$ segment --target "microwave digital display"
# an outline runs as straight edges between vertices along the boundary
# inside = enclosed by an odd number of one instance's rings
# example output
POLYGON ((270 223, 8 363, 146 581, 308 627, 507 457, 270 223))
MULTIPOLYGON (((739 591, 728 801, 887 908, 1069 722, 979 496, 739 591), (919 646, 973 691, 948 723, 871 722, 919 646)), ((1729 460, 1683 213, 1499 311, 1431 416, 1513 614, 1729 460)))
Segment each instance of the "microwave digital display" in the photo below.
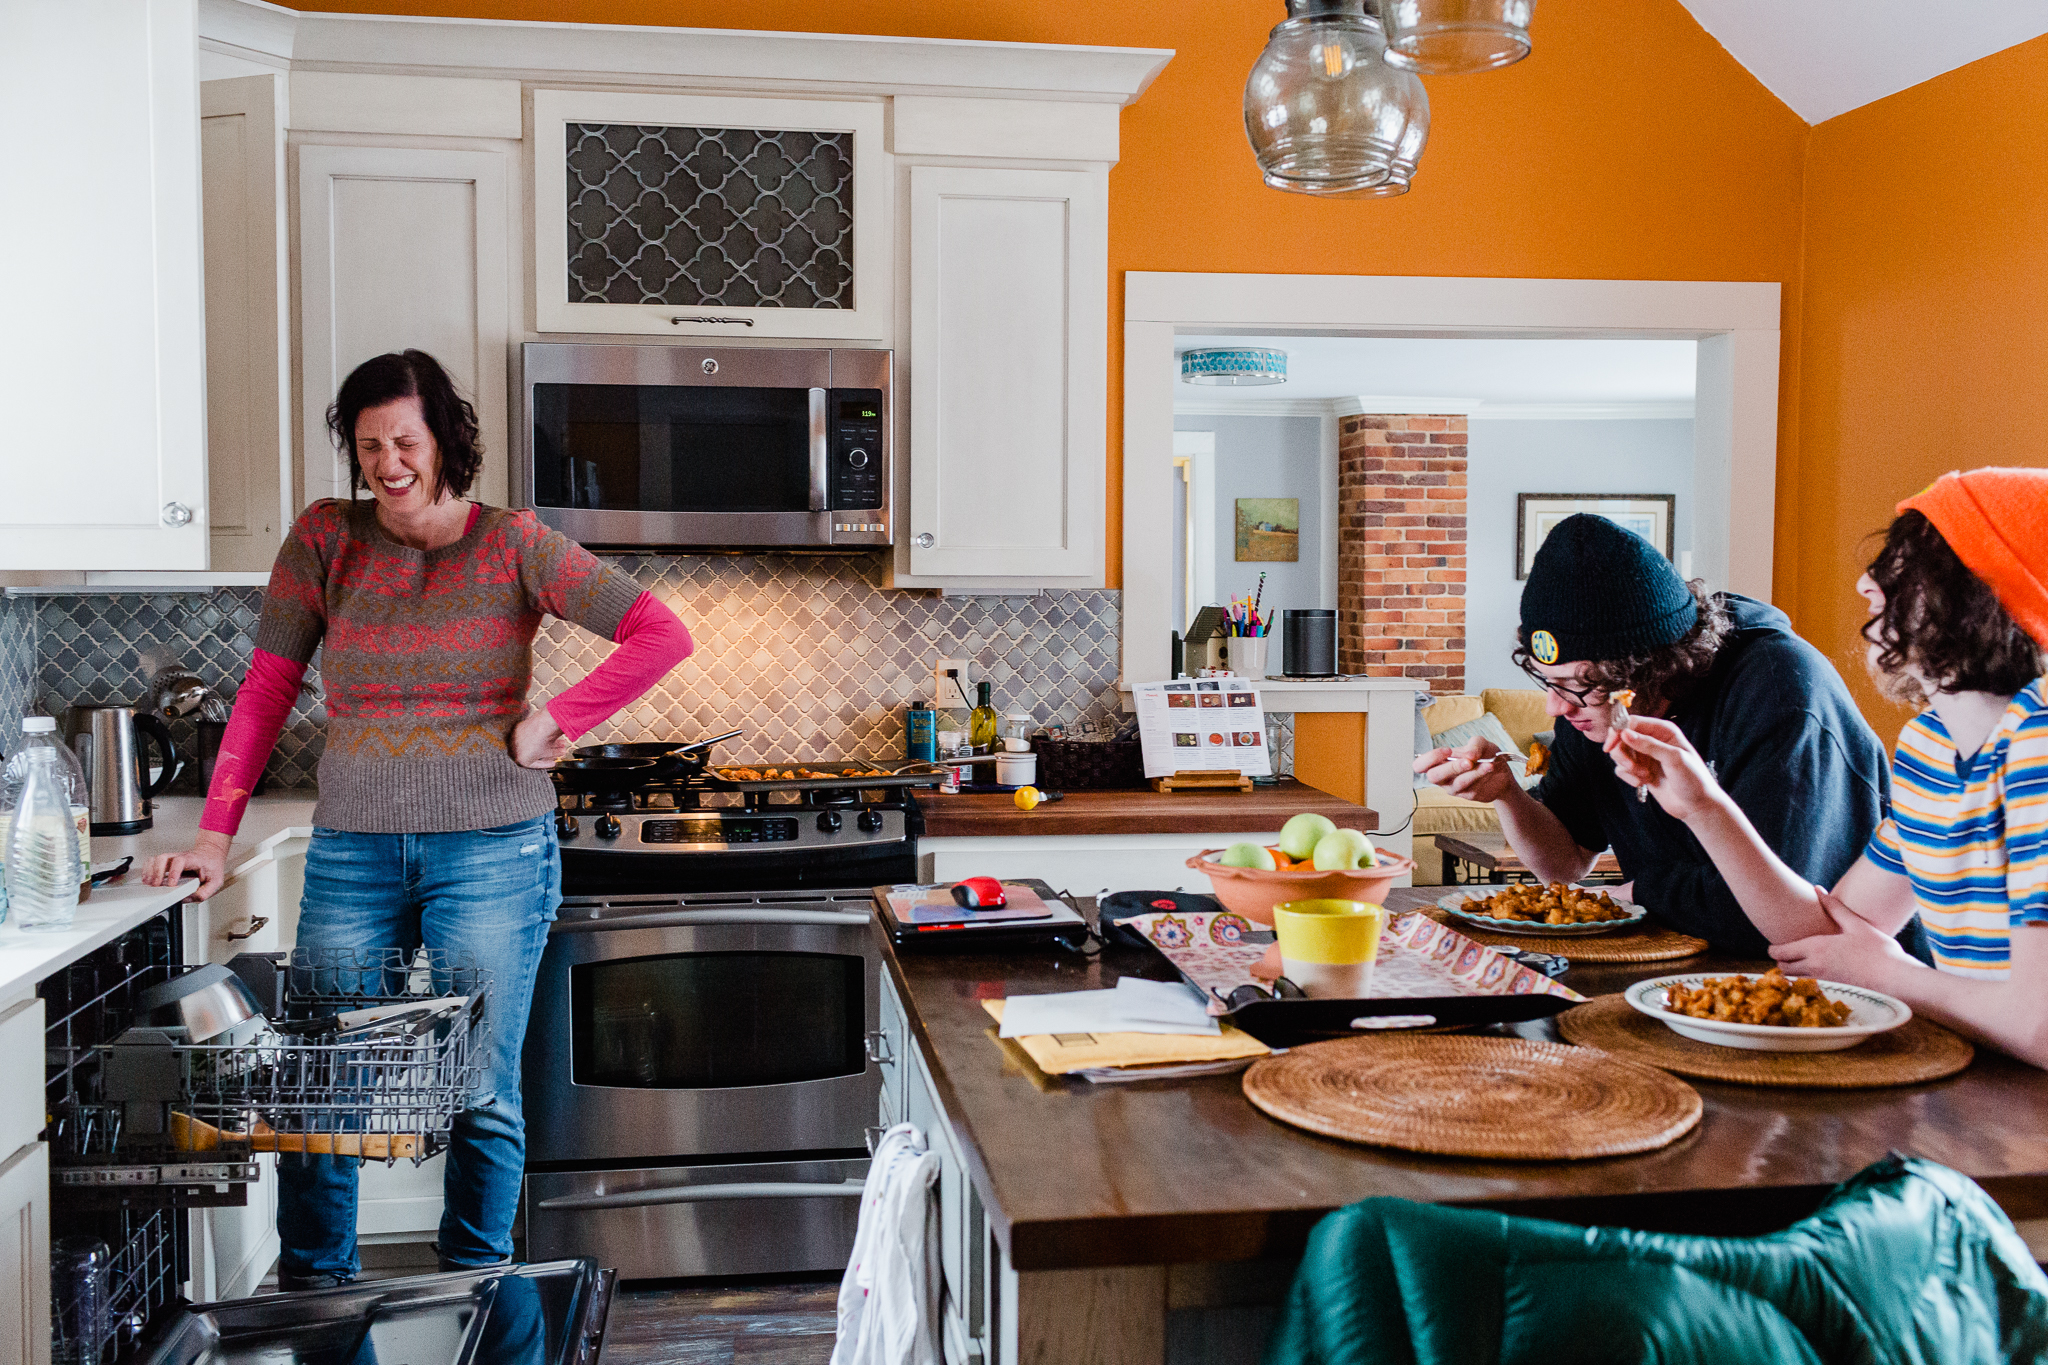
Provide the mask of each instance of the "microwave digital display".
POLYGON ((646 512, 805 512, 810 498, 809 401, 806 390, 773 388, 706 388, 642 385, 535 384, 533 502, 541 507, 646 512))
POLYGON ((841 420, 880 420, 880 407, 872 402, 860 401, 842 401, 839 406, 839 416, 841 420))

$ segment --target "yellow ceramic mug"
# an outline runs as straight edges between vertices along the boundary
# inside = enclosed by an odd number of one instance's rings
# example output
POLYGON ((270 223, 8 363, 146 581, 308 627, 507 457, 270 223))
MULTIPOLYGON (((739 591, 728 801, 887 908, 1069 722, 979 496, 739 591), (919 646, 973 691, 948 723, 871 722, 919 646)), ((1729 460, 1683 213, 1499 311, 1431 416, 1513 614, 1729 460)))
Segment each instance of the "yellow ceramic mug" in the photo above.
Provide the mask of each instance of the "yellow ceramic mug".
POLYGON ((1368 996, 1387 912, 1377 904, 1350 900, 1320 899, 1278 904, 1275 908, 1275 926, 1285 976, 1311 997, 1356 999, 1368 996))

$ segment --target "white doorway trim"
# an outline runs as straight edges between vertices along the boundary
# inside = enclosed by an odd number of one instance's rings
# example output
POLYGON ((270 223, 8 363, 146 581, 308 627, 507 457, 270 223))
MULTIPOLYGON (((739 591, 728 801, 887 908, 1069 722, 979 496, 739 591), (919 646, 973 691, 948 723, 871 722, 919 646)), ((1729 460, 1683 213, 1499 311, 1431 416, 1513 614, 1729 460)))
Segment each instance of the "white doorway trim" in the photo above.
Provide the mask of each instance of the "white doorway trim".
MULTIPOLYGON (((1158 495, 1172 475, 1176 334, 1687 338, 1699 341, 1695 419, 1694 568, 1710 584, 1768 601, 1771 589, 1779 354, 1780 286, 1774 283, 1511 279, 1128 272, 1125 277, 1124 488, 1121 684, 1164 678, 1169 664, 1174 536, 1170 501, 1158 495)), ((1469 535, 1501 534, 1505 528, 1471 528, 1469 535)))
POLYGON ((1183 570, 1191 603, 1169 604, 1180 608, 1172 617, 1184 623, 1177 628, 1185 631, 1185 621, 1192 621, 1192 611, 1215 600, 1216 509, 1215 504, 1215 433, 1211 431, 1174 431, 1172 440, 1175 466, 1185 463, 1187 528, 1183 535, 1183 570))

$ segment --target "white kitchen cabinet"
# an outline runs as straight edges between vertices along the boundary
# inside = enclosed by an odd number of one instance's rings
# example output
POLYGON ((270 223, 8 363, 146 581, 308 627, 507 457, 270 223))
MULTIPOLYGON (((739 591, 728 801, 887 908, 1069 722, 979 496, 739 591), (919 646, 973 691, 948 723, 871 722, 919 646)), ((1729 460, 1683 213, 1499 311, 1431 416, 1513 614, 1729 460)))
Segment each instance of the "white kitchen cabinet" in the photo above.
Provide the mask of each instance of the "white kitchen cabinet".
POLYGON ((941 586, 946 579, 999 580, 1015 588, 1101 586, 1104 573, 1107 171, 917 165, 909 168, 909 512, 898 524, 909 545, 906 586, 941 586))
POLYGON ((839 101, 542 89, 532 94, 536 324, 540 332, 618 333, 683 338, 887 339, 891 330, 891 179, 881 100, 839 101))
POLYGON ((47 1144, 33 1141, 0 1163, 0 1365, 48 1365, 50 1358, 50 1316, 49 1165, 47 1144))
POLYGON ((296 149, 300 308, 301 440, 304 501, 350 496, 348 466, 329 439, 324 415, 349 370, 377 354, 413 348, 435 355, 475 406, 487 455, 472 497, 503 506, 508 488, 507 362, 510 345, 507 156, 500 151, 301 143, 296 149))
POLYGON ((209 511, 205 442, 196 9, 194 0, 70 0, 7 5, 0 51, 0 120, 10 131, 6 169, 13 207, 0 217, 0 258, 10 263, 0 284, 0 404, 8 413, 8 438, 0 455, 0 570, 195 570, 207 567, 209 511))
POLYGON ((271 74, 203 82, 201 89, 201 152, 204 192, 207 468, 211 501, 210 572, 267 572, 291 520, 290 356, 285 163, 285 77, 271 74))

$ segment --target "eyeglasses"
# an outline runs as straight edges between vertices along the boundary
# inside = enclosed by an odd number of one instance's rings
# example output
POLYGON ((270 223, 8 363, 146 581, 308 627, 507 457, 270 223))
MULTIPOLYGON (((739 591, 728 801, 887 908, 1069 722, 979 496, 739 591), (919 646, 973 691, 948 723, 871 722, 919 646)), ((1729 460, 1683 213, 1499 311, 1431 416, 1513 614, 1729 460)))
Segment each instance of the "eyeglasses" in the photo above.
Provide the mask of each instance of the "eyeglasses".
POLYGON ((1534 667, 1524 664, 1523 671, 1542 689, 1556 694, 1576 707, 1583 708, 1603 704, 1607 699, 1605 688, 1576 689, 1544 676, 1536 671, 1534 667))

